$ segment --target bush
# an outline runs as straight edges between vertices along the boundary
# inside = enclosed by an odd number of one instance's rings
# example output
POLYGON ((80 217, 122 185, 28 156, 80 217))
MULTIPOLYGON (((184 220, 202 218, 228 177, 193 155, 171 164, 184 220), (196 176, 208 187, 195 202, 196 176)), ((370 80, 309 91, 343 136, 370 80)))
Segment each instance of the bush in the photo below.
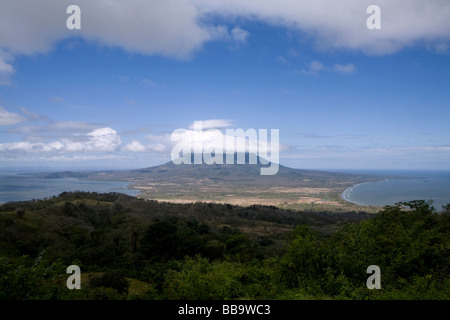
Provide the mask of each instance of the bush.
POLYGON ((111 288, 115 290, 121 294, 127 294, 129 287, 129 281, 124 278, 121 273, 116 271, 114 271, 105 273, 101 276, 95 276, 89 280, 89 284, 91 288, 97 288, 102 287, 107 288, 111 288))

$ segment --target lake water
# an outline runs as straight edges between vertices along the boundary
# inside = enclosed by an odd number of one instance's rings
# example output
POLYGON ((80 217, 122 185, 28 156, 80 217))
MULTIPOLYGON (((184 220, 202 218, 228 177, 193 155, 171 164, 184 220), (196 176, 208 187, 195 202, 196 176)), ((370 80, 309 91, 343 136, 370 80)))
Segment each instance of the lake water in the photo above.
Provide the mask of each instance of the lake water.
MULTIPOLYGON (((433 206, 439 211, 445 204, 450 203, 450 171, 390 171, 344 170, 350 173, 363 173, 403 177, 402 179, 389 179, 384 181, 359 184, 347 189, 342 195, 345 200, 363 205, 372 205, 377 206, 392 205, 401 201, 424 200, 434 200, 433 206)), ((41 199, 56 196, 63 192, 82 191, 103 193, 118 192, 134 196, 138 194, 140 190, 128 189, 128 182, 120 181, 98 181, 82 180, 74 178, 44 179, 32 174, 0 172, 0 203, 12 201, 25 201, 33 199, 41 199)))
POLYGON ((441 210, 443 205, 450 203, 450 171, 371 171, 369 172, 365 171, 364 173, 382 174, 383 175, 405 177, 398 179, 388 179, 384 181, 366 183, 358 184, 348 189, 342 194, 342 198, 348 201, 363 205, 371 205, 378 206, 393 205, 398 202, 417 200, 433 200, 433 205, 436 210, 441 210))
POLYGON ((118 181, 98 181, 82 180, 74 178, 64 178, 52 179, 40 178, 35 175, 30 174, 10 173, 0 173, 0 203, 15 201, 25 201, 35 199, 41 199, 56 196, 65 191, 67 192, 80 191, 104 193, 113 192, 118 192, 134 196, 138 194, 139 190, 128 189, 128 182, 118 181))

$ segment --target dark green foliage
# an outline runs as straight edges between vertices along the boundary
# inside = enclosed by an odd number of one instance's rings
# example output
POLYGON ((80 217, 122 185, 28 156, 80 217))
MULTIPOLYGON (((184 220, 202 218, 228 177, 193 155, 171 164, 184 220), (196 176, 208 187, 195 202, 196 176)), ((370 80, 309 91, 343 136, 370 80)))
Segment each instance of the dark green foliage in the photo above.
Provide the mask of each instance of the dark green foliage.
POLYGON ((179 249, 178 246, 179 239, 177 234, 177 230, 176 221, 172 221, 163 221, 157 222, 149 226, 145 233, 141 242, 141 248, 144 255, 149 258, 155 257, 158 258, 169 258, 178 256, 179 249))
POLYGON ((145 299, 304 299, 340 298, 351 299, 449 299, 450 285, 448 270, 450 263, 450 204, 437 213, 428 201, 415 201, 386 207, 376 215, 314 213, 285 211, 272 206, 257 206, 243 207, 210 203, 174 204, 140 200, 120 194, 77 193, 65 193, 51 199, 7 204, 0 207, 0 299, 128 299, 131 284, 125 277, 142 281, 151 288, 131 297, 145 299), (99 276, 92 275, 88 285, 82 285, 82 290, 69 290, 64 283, 67 279, 66 268, 73 263, 82 267, 82 273, 103 274, 99 276), (381 267, 382 290, 370 290, 365 286, 368 275, 365 271, 370 264, 381 267))
POLYGON ((102 287, 111 288, 115 290, 120 294, 124 294, 128 293, 129 285, 129 281, 125 279, 121 272, 115 271, 110 272, 106 272, 104 275, 92 277, 89 281, 89 287, 94 288, 102 287))
POLYGON ((299 226, 293 233, 291 242, 285 254, 280 261, 281 279, 289 288, 302 287, 308 287, 317 281, 316 276, 323 268, 321 259, 323 250, 319 242, 317 233, 306 226, 299 226))
POLYGON ((192 219, 188 220, 179 218, 171 218, 166 220, 158 221, 150 225, 144 233, 140 245, 143 256, 152 261, 165 261, 182 259, 186 256, 194 256, 198 254, 211 259, 217 259, 222 257, 226 254, 244 254, 246 246, 250 246, 249 241, 246 236, 240 233, 237 229, 232 233, 221 234, 211 233, 209 226, 192 219))
MULTIPOLYGON (((423 298, 430 297, 444 299, 448 298, 449 281, 448 270, 450 263, 450 245, 448 229, 448 213, 437 214, 428 203, 421 201, 406 203, 400 203, 395 206, 387 207, 372 219, 355 224, 347 224, 329 238, 321 239, 307 228, 297 229, 286 253, 280 262, 282 277, 286 284, 293 287, 311 288, 327 295, 357 297, 361 294, 359 288, 364 288, 367 277, 366 268, 370 265, 378 265, 381 269, 383 289, 394 297, 398 294, 407 296, 410 289, 413 293, 414 299, 418 298, 415 291, 418 286, 430 287, 433 293, 423 294, 423 298)), ((381 294, 379 292, 365 291, 364 296, 381 294)))

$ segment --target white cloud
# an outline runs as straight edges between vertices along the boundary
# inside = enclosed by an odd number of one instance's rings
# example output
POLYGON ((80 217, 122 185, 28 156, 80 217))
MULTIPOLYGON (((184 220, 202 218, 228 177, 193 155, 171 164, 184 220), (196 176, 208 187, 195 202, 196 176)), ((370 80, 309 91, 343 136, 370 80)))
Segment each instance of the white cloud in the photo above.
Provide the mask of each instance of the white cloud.
POLYGON ((22 114, 26 116, 27 120, 28 121, 32 121, 45 120, 49 119, 45 116, 43 116, 37 113, 30 111, 27 109, 23 107, 20 107, 20 112, 21 110, 22 114))
POLYGON ((100 0, 96 1, 82 0, 77 1, 77 5, 81 8, 81 30, 67 30, 66 21, 69 16, 66 12, 66 8, 73 3, 69 0, 54 1, 50 0, 42 0, 38 2, 31 0, 20 0, 16 1, 2 0, 0 4, 0 30, 9 30, 9 32, 3 32, 0 41, 0 47, 5 47, 15 53, 32 54, 51 50, 56 41, 73 36, 80 36, 86 40, 96 42, 102 45, 122 48, 127 51, 145 54, 158 54, 178 58, 186 58, 193 52, 201 47, 204 42, 211 39, 211 33, 208 26, 199 26, 198 21, 199 16, 196 6, 189 1, 179 1, 175 0, 159 1, 134 0, 125 2, 114 0, 100 0))
MULTIPOLYGON (((152 152, 163 153, 168 151, 170 147, 170 144, 167 140, 162 143, 147 144, 145 145, 139 142, 139 141, 134 140, 130 143, 129 143, 122 148, 123 151, 142 153, 145 152, 152 152)), ((166 140, 164 136, 160 138, 162 139, 156 139, 156 137, 155 136, 155 140, 166 140)))
MULTIPOLYGON (((213 119, 209 120, 205 120, 201 121, 203 130, 204 129, 217 128, 227 128, 232 127, 232 124, 233 120, 223 119, 213 119)), ((194 123, 192 123, 189 127, 189 129, 193 129, 194 127, 194 123)))
POLYGON ((246 42, 249 35, 249 32, 240 28, 241 27, 236 27, 232 29, 231 34, 233 39, 239 42, 245 43, 246 42))
POLYGON ((18 142, 4 143, 0 144, 0 152, 15 152, 19 151, 26 152, 46 152, 59 151, 63 149, 64 145, 60 142, 57 141, 49 143, 34 143, 27 141, 21 141, 23 142, 18 142))
POLYGON ((369 16, 366 12, 367 7, 374 2, 370 0, 348 0, 344 1, 326 0, 280 0, 276 1, 268 0, 235 0, 221 1, 197 0, 198 8, 203 12, 212 12, 226 16, 238 16, 266 22, 270 24, 287 27, 291 30, 301 30, 314 42, 317 48, 322 50, 335 49, 346 49, 361 51, 370 55, 391 54, 407 46, 429 42, 448 42, 450 38, 450 1, 430 0, 425 2, 421 0, 378 0, 376 4, 381 8, 382 30, 367 30, 366 21, 369 16))
POLYGON ((2 60, 0 60, 0 74, 11 74, 15 72, 13 66, 9 64, 2 60))
POLYGON ((331 67, 327 67, 322 63, 316 60, 314 60, 309 64, 307 68, 300 71, 302 74, 309 75, 317 75, 321 72, 323 71, 334 72, 345 74, 350 74, 356 72, 356 68, 353 64, 349 63, 344 65, 342 64, 336 64, 331 67))
POLYGON ((120 146, 121 142, 120 137, 116 131, 108 127, 103 128, 98 128, 87 134, 87 141, 84 142, 83 146, 79 151, 101 151, 112 152, 116 150, 120 146))
MULTIPOLYGON (((367 7, 373 3, 369 0, 349 0, 345 1, 325 0, 308 1, 304 0, 233 0, 221 1, 199 0, 168 0, 164 1, 132 0, 128 1, 108 0, 78 0, 77 4, 81 9, 81 30, 67 30, 66 25, 66 8, 73 3, 69 0, 38 0, 0 0, 0 50, 12 55, 42 53, 50 51, 59 40, 76 36, 103 46, 118 47, 130 52, 148 55, 155 54, 182 59, 188 58, 208 41, 222 39, 226 30, 223 25, 214 24, 213 17, 218 16, 235 22, 237 18, 263 22, 288 28, 292 31, 302 31, 320 50, 338 49, 362 51, 367 54, 390 54, 407 46, 419 44, 434 46, 440 51, 447 46, 450 40, 450 2, 439 0, 399 0, 378 0, 377 5, 381 7, 382 30, 370 30, 366 29, 367 7)), ((229 35, 237 41, 246 42, 249 32, 235 26, 229 35)), ((15 71, 9 60, 0 57, 0 69, 9 76, 15 71)))
MULTIPOLYGON (((11 62, 14 58, 9 54, 2 50, 1 45, 0 45, 0 85, 11 85, 11 77, 15 72, 15 70, 11 62)), ((0 44, 1 44, 1 32, 0 34, 0 44)))
POLYGON ((441 54, 449 54, 450 52, 449 44, 445 43, 438 43, 434 45, 434 49, 436 53, 441 54))
POLYGON ((35 153, 33 154, 27 154, 27 158, 20 155, 14 155, 2 156, 0 153, 0 161, 20 163, 35 162, 44 162, 48 164, 50 162, 56 162, 58 166, 63 162, 75 162, 71 166, 71 168, 74 168, 82 162, 89 161, 100 161, 99 169, 104 170, 105 168, 105 164, 104 160, 114 160, 114 163, 119 160, 124 160, 131 161, 127 157, 116 154, 60 154, 56 155, 42 154, 35 153))
POLYGON ((145 85, 145 86, 152 87, 157 86, 157 83, 153 81, 146 78, 145 78, 141 80, 141 83, 145 85))
POLYGON ((53 122, 48 125, 48 129, 52 131, 56 131, 58 132, 65 131, 69 130, 73 132, 83 132, 87 130, 92 130, 98 127, 98 124, 92 123, 81 122, 73 121, 56 121, 58 122, 53 122))
POLYGON ((147 151, 146 147, 139 142, 137 141, 132 141, 132 142, 128 144, 123 147, 123 151, 140 152, 145 152, 147 151))
POLYGON ((303 69, 301 72, 304 74, 309 75, 316 75, 321 71, 322 71, 326 69, 324 65, 320 62, 315 60, 316 61, 313 61, 309 64, 307 69, 303 69))
MULTIPOLYGON (((199 127, 187 130, 188 129, 180 129, 173 132, 171 136, 171 143, 179 146, 183 146, 183 149, 193 153, 211 152, 213 150, 224 153, 243 153, 247 152, 257 154, 266 153, 270 153, 272 145, 271 142, 271 130, 267 130, 267 135, 266 139, 262 138, 258 129, 249 129, 245 130, 241 129, 228 129, 223 132, 216 128, 212 127, 207 129, 203 126, 201 131, 199 127)), ((285 149, 287 147, 277 145, 277 147, 281 147, 281 149, 285 149)))
POLYGON ((147 149, 156 152, 164 152, 168 151, 168 147, 165 145, 161 143, 156 144, 147 146, 147 149))
POLYGON ((75 138, 79 141, 83 137, 87 137, 87 134, 97 128, 104 126, 106 124, 96 123, 89 123, 73 121, 58 121, 54 122, 43 116, 24 110, 24 114, 28 116, 27 121, 32 121, 45 120, 32 125, 22 125, 10 128, 6 132, 24 135, 24 140, 29 141, 37 141, 41 142, 45 141, 60 140, 64 139, 69 141, 75 138))
POLYGON ((2 107, 0 105, 0 125, 3 126, 9 126, 24 122, 28 120, 24 117, 16 113, 13 113, 9 112, 2 107))
POLYGON ((333 70, 336 72, 342 73, 346 73, 348 74, 356 72, 356 68, 353 64, 349 63, 350 64, 341 65, 343 64, 336 64, 333 66, 333 70))
MULTIPOLYGON (((256 154, 266 153, 270 153, 272 147, 271 140, 271 131, 267 130, 268 136, 266 140, 259 136, 259 130, 243 130, 244 136, 240 135, 237 131, 227 132, 226 128, 231 130, 232 120, 218 119, 200 121, 203 128, 194 127, 194 123, 190 125, 188 129, 177 129, 170 134, 152 135, 147 135, 142 139, 146 142, 140 142, 135 140, 126 145, 121 149, 124 151, 135 152, 139 153, 144 152, 156 152, 169 154, 175 146, 186 146, 184 150, 189 150, 194 153, 215 150, 218 152, 229 153, 240 152, 238 153, 248 152, 256 154), (252 131, 255 133, 253 136, 252 131)), ((290 149, 290 146, 279 144, 279 151, 290 149)))
POLYGON ((35 142, 25 141, 4 143, 0 144, 0 152, 29 152, 33 153, 52 152, 112 152, 117 150, 121 144, 121 139, 117 132, 109 127, 99 128, 92 131, 87 134, 79 134, 73 135, 69 138, 64 138, 59 141, 45 142, 35 142))
POLYGON ((170 141, 170 134, 166 133, 167 134, 155 135, 149 134, 144 136, 144 139, 149 141, 156 142, 165 142, 170 141))
POLYGON ((238 26, 236 26, 230 30, 227 25, 219 25, 215 26, 210 26, 209 28, 211 39, 228 42, 229 46, 229 49, 234 50, 238 49, 241 44, 245 44, 250 34, 249 32, 245 30, 238 26))

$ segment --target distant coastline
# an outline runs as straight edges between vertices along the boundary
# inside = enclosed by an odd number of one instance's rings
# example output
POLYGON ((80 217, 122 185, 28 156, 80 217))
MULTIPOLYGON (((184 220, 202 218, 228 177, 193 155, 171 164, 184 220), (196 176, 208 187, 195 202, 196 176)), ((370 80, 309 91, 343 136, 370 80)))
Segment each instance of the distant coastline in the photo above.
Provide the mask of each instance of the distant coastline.
POLYGON ((366 204, 357 202, 358 201, 351 200, 351 198, 350 197, 354 189, 355 188, 361 185, 369 183, 375 183, 373 182, 362 182, 364 183, 359 183, 345 189, 344 192, 341 193, 341 198, 347 202, 362 206, 367 206, 366 204))
POLYGON ((406 202, 416 200, 420 200, 431 201, 436 210, 440 211, 443 205, 450 203, 450 172, 446 171, 438 172, 429 172, 417 171, 416 176, 411 176, 411 172, 407 173, 409 177, 390 178, 375 182, 365 182, 356 184, 344 190, 341 194, 341 199, 347 202, 363 206, 379 206, 394 205, 399 202, 406 202))
POLYGON ((341 199, 342 199, 350 203, 351 203, 362 206, 369 206, 369 204, 367 204, 360 202, 352 200, 351 200, 350 196, 354 189, 355 188, 365 184, 372 184, 376 183, 389 181, 393 179, 387 179, 387 178, 382 180, 376 181, 372 181, 359 183, 345 189, 341 194, 341 199))
POLYGON ((100 181, 83 179, 71 177, 54 177, 44 178, 37 175, 29 174, 7 173, 2 173, 0 176, 0 205, 8 202, 27 201, 35 199, 42 199, 57 196, 63 192, 71 192, 78 191, 104 193, 114 192, 123 193, 132 196, 137 196, 141 190, 131 188, 131 182, 123 181, 100 181))
MULTIPOLYGON (((95 172, 75 172, 67 171, 52 173, 32 173, 0 172, 0 204, 13 201, 24 201, 48 198, 58 195, 63 192, 81 191, 103 193, 116 192, 143 198, 163 200, 171 202, 192 202, 199 201, 232 203, 242 205, 260 204, 267 205, 276 205, 297 209, 310 205, 326 205, 340 207, 344 204, 335 200, 338 198, 352 205, 377 208, 403 201, 420 200, 433 200, 436 210, 450 202, 450 171, 440 172, 406 171, 372 172, 368 170, 356 172, 361 178, 345 182, 349 187, 344 190, 336 183, 336 179, 346 179, 340 173, 311 171, 282 168, 286 173, 279 176, 278 186, 264 187, 267 181, 262 181, 259 174, 255 179, 253 175, 247 174, 249 181, 253 183, 253 188, 238 183, 247 175, 239 170, 234 177, 229 175, 219 176, 214 168, 206 167, 197 172, 195 167, 184 168, 180 171, 178 167, 172 168, 167 166, 127 171, 95 172), (312 183, 301 186, 295 185, 290 177, 302 179, 305 175, 314 181, 318 176, 335 183, 334 185, 312 183), (207 191, 198 194, 195 188, 191 189, 179 186, 192 184, 192 179, 199 179, 201 187, 207 191), (220 188, 210 181, 224 181, 220 188), (184 170, 197 175, 183 175, 184 170), (333 193, 334 200, 328 196, 333 193), (184 176, 184 184, 180 182, 184 176), (209 179, 200 179, 207 176, 209 179)), ((349 179, 354 176, 349 171, 349 179)))
POLYGON ((345 191, 341 193, 341 199, 345 200, 347 202, 359 205, 364 205, 350 199, 350 194, 351 194, 353 190, 358 184, 357 184, 355 185, 344 190, 345 191))

